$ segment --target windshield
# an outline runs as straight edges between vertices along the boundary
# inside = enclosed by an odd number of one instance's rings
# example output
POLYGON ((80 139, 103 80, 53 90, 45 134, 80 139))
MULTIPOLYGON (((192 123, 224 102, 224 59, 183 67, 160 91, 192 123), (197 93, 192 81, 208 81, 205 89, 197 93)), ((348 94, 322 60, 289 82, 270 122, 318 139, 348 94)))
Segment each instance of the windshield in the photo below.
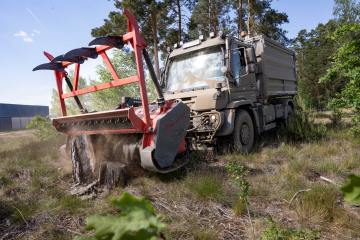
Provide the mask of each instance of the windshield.
POLYGON ((209 48, 189 53, 185 55, 176 57, 171 60, 169 69, 168 70, 165 92, 172 92, 185 91, 193 89, 206 88, 214 88, 217 82, 221 82, 225 80, 224 73, 220 70, 224 66, 223 59, 224 57, 221 50, 220 46, 218 46, 209 48))

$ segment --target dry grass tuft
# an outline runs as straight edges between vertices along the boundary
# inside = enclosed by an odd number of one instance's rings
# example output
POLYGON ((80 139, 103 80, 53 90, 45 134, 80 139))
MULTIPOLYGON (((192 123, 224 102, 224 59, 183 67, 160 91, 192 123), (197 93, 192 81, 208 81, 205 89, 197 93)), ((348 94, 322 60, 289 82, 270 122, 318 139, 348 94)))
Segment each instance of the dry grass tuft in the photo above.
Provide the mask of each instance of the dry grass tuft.
POLYGON ((322 184, 317 184, 312 186, 310 191, 305 192, 299 196, 294 204, 294 208, 299 218, 300 222, 304 225, 310 226, 314 226, 318 225, 325 224, 334 220, 335 211, 337 207, 337 201, 339 193, 337 189, 333 186, 322 184))

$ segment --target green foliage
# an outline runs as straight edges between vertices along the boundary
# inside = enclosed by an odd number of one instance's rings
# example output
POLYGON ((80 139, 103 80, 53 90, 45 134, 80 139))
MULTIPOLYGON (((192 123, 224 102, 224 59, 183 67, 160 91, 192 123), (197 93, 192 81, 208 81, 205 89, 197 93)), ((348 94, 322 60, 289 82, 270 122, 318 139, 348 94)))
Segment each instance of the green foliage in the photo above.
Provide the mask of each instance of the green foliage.
POLYGON ((268 226, 262 234, 260 238, 260 240, 315 240, 320 238, 320 232, 318 231, 306 229, 297 230, 284 228, 275 223, 272 219, 269 219, 268 224, 268 226))
POLYGON ((151 239, 156 240, 161 235, 161 231, 166 227, 160 220, 158 216, 156 216, 154 208, 150 202, 143 198, 140 199, 126 192, 125 192, 117 199, 112 200, 112 204, 121 212, 117 215, 112 215, 102 216, 96 215, 88 217, 86 221, 86 230, 94 230, 95 234, 90 237, 77 237, 76 240, 97 240, 120 240, 124 239, 128 240, 132 239, 143 240, 151 239))
POLYGON ((338 25, 337 21, 331 20, 325 24, 320 24, 314 29, 310 31, 301 30, 293 42, 293 47, 296 52, 297 60, 296 62, 297 66, 298 88, 299 95, 305 104, 306 108, 315 108, 320 109, 325 107, 330 97, 331 97, 341 89, 342 84, 340 80, 335 81, 331 84, 323 83, 319 83, 320 78, 330 66, 331 62, 330 56, 336 51, 336 45, 334 41, 327 36, 335 31, 338 25))
MULTIPOLYGON (((115 109, 119 104, 122 96, 139 97, 139 84, 130 84, 120 87, 107 89, 95 92, 91 94, 79 96, 80 100, 88 109, 100 111, 103 110, 115 109)), ((117 71, 118 75, 122 78, 132 76, 137 74, 136 66, 133 53, 125 52, 127 51, 114 50, 111 59, 113 65, 117 71)), ((90 81, 90 85, 95 85, 112 81, 114 80, 104 63, 101 65, 97 66, 98 79, 90 81)), ((60 116, 61 112, 59 100, 57 91, 54 88, 51 104, 51 116, 60 116)), ((78 107, 73 98, 66 100, 67 111, 68 115, 80 114, 78 107)), ((150 102, 156 100, 156 96, 154 85, 151 80, 146 80, 146 84, 148 96, 150 102)), ((79 88, 82 88, 86 86, 86 80, 80 76, 79 81, 79 88)), ((72 79, 73 72, 68 75, 72 79)))
POLYGON ((336 52, 333 56, 333 63, 326 73, 321 79, 321 81, 332 84, 336 79, 340 79, 344 83, 343 87, 339 93, 335 95, 331 102, 329 104, 330 107, 335 109, 344 108, 350 108, 355 111, 356 117, 354 118, 355 130, 360 128, 358 124, 360 120, 360 47, 360 23, 351 23, 349 24, 345 24, 334 32, 331 37, 339 46, 336 52))
MULTIPOLYGON (((52 94, 50 108, 50 115, 54 117, 61 116, 62 116, 59 98, 58 93, 56 89, 52 89, 52 94)), ((65 99, 65 102, 67 110, 67 114, 71 115, 80 114, 80 111, 74 99, 72 98, 67 98, 69 99, 65 99)), ((82 104, 86 107, 87 103, 88 103, 89 95, 80 95, 82 96, 78 96, 82 104)), ((79 78, 78 89, 86 87, 86 79, 80 76, 79 78)), ((68 77, 72 80, 74 76, 74 72, 70 71, 68 75, 68 77)), ((65 93, 70 91, 64 80, 63 84, 65 85, 64 89, 65 93)))
POLYGON ((96 37, 108 35, 121 35, 127 32, 126 18, 123 14, 123 9, 128 9, 135 15, 141 29, 142 35, 147 43, 153 48, 154 68, 158 77, 160 74, 158 53, 159 43, 163 41, 165 31, 172 22, 168 15, 169 1, 131 0, 126 0, 120 1, 114 0, 114 5, 117 11, 110 11, 109 18, 104 20, 105 21, 103 25, 92 30, 92 35, 96 37))
MULTIPOLYGON (((191 14, 189 25, 189 34, 190 38, 197 38, 200 32, 208 36, 210 30, 216 33, 221 30, 226 33, 234 32, 238 32, 240 18, 239 5, 239 1, 235 0, 229 1, 218 1, 198 0, 191 14), (233 11, 237 11, 235 15, 229 13, 233 11)), ((265 35, 282 43, 287 44, 288 40, 285 35, 287 33, 279 26, 282 24, 288 22, 288 17, 286 13, 281 13, 276 10, 271 8, 271 4, 272 0, 267 0, 263 1, 254 1, 254 12, 255 24, 254 29, 256 33, 265 35)), ((242 30, 245 30, 245 19, 248 15, 249 10, 243 7, 242 12, 242 30)), ((247 6, 247 1, 243 1, 244 6, 247 6)))
POLYGON ((348 100, 358 98, 358 84, 354 79, 359 79, 358 57, 359 55, 359 38, 358 29, 352 28, 359 24, 360 16, 360 4, 355 0, 335 0, 334 13, 335 19, 330 20, 325 24, 320 24, 314 29, 310 31, 301 30, 296 38, 293 42, 293 47, 296 52, 297 60, 298 92, 302 99, 304 99, 307 108, 311 108, 322 109, 328 107, 332 109, 344 107, 348 105, 348 100))
POLYGON ((239 194, 238 192, 240 198, 246 199, 249 194, 249 190, 250 186, 249 182, 246 179, 248 172, 247 168, 243 165, 240 164, 235 161, 231 161, 226 165, 226 169, 229 175, 229 176, 235 185, 239 190, 239 194))
MULTIPOLYGON (((139 97, 139 89, 138 84, 131 84, 116 88, 112 88, 101 91, 98 91, 91 94, 90 104, 94 109, 99 110, 107 110, 116 108, 119 104, 122 96, 139 97)), ((124 52, 125 51, 115 50, 111 59, 112 63, 118 74, 122 78, 131 76, 137 73, 136 69, 136 65, 132 54, 124 52)), ((113 81, 113 79, 105 64, 101 64, 97 68, 98 79, 90 82, 91 85, 95 85, 108 82, 113 81)))
POLYGON ((254 1, 255 23, 254 29, 256 33, 265 35, 272 39, 276 40, 285 45, 289 44, 289 40, 286 36, 286 31, 280 27, 283 24, 289 22, 287 14, 283 12, 279 12, 271 7, 272 0, 265 0, 263 1, 254 1))
POLYGON ((56 138, 58 135, 57 131, 55 129, 52 125, 50 121, 50 119, 43 117, 39 116, 35 116, 26 127, 28 129, 36 129, 37 131, 36 133, 38 137, 42 140, 46 140, 56 138))
MULTIPOLYGON (((112 88, 92 93, 89 100, 91 107, 97 110, 107 110, 116 108, 120 104, 121 97, 125 96, 134 97, 139 97, 139 84, 130 84, 116 88, 112 88)), ((132 76, 137 74, 136 65, 134 59, 133 53, 129 53, 124 51, 119 50, 115 50, 111 59, 113 65, 117 72, 120 77, 127 77, 132 76)), ((105 64, 98 66, 97 72, 99 79, 91 81, 91 85, 93 85, 114 81, 110 73, 107 69, 105 64)), ((150 102, 156 99, 156 95, 154 86, 151 80, 146 80, 146 84, 148 95, 150 102)))
POLYGON ((191 13, 197 0, 168 0, 167 3, 169 9, 168 20, 169 28, 159 28, 160 36, 164 36, 164 41, 160 45, 163 51, 165 50, 167 46, 172 46, 176 43, 178 43, 183 40, 188 38, 188 35, 184 27, 188 24, 189 20, 185 14, 188 10, 191 13))
POLYGON ((335 4, 333 13, 336 18, 339 22, 348 23, 356 22, 360 21, 360 3, 356 0, 335 0, 335 4))
POLYGON ((355 175, 351 175, 348 177, 348 181, 341 187, 341 191, 343 192, 345 201, 349 202, 350 203, 360 205, 360 177, 355 175))
POLYGON ((325 136, 326 130, 325 126, 320 124, 315 124, 313 120, 310 115, 310 111, 306 109, 303 102, 301 98, 296 98, 296 106, 292 116, 284 127, 280 129, 280 135, 289 141, 311 141, 318 140, 325 136))
POLYGON ((200 32, 206 36, 208 36, 210 32, 214 32, 217 34, 221 29, 221 25, 224 25, 226 19, 222 18, 226 14, 228 10, 227 6, 227 2, 219 0, 212 1, 204 0, 199 0, 196 4, 190 18, 189 27, 189 35, 191 39, 198 38, 200 32))
POLYGON ((247 168, 243 165, 242 165, 235 161, 231 161, 226 164, 226 169, 231 180, 235 186, 239 191, 237 194, 239 198, 234 202, 233 207, 234 210, 237 215, 241 215, 242 214, 246 211, 247 207, 247 198, 249 194, 250 184, 246 179, 248 172, 247 168))

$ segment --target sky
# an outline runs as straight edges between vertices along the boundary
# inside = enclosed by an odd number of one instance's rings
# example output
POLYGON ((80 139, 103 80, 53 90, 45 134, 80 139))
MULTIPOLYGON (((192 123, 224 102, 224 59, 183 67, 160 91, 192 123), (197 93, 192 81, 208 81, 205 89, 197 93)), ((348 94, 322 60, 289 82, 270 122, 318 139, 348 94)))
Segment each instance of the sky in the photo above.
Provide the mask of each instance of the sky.
MULTIPOLYGON (((90 32, 93 27, 101 26, 109 11, 114 10, 112 1, 106 0, 15 0, 11 1, 0 1, 0 51, 1 55, 0 60, 0 103, 46 105, 50 104, 52 89, 56 87, 53 73, 49 71, 41 71, 31 72, 34 67, 47 61, 42 52, 46 50, 56 56, 75 48, 86 46, 92 39, 90 32)), ((295 36, 302 29, 311 29, 321 22, 327 22, 332 16, 333 0, 274 0, 272 7, 288 14, 290 22, 282 27, 287 30, 290 38, 295 36)), ((96 65, 100 63, 100 59, 85 62, 81 67, 81 75, 87 79, 96 79, 96 65)))

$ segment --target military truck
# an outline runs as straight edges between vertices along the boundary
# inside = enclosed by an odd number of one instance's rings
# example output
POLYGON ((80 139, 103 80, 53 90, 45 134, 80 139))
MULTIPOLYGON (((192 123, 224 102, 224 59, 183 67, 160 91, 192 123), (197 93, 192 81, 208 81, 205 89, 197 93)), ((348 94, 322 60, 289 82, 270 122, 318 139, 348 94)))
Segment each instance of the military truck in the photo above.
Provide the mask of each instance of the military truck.
POLYGON ((264 36, 259 36, 240 38, 228 36, 221 33, 216 37, 212 32, 207 40, 202 35, 196 40, 190 42, 177 44, 167 57, 161 79, 161 84, 166 100, 179 100, 187 105, 191 109, 190 124, 188 131, 187 138, 194 146, 200 145, 230 147, 239 152, 247 153, 251 151, 258 136, 264 132, 274 128, 282 122, 288 122, 294 111, 294 97, 297 92, 295 65, 295 53, 276 42, 264 36))
POLYGON ((128 32, 120 36, 99 37, 90 42, 88 47, 76 48, 54 58, 49 52, 43 52, 49 62, 38 65, 33 70, 54 70, 62 116, 51 119, 55 128, 68 136, 64 155, 72 161, 74 181, 79 184, 99 182, 101 184, 115 185, 126 182, 128 178, 141 175, 142 171, 141 167, 148 170, 163 173, 174 171, 185 165, 189 161, 188 153, 191 147, 204 146, 229 146, 238 151, 247 153, 252 149, 256 136, 275 127, 281 122, 287 121, 294 111, 293 97, 296 93, 295 60, 294 53, 264 36, 248 37, 241 39, 220 34, 216 37, 213 33, 206 40, 202 36, 197 40, 177 45, 167 58, 161 78, 160 85, 154 70, 135 16, 125 9, 124 13, 127 19, 128 32), (113 88, 121 87, 128 84, 137 84, 139 91, 139 98, 121 96, 121 100, 117 108, 104 111, 88 111, 81 102, 78 96, 113 88), (100 55, 113 79, 108 82, 82 88, 78 87, 80 66, 90 59, 96 59, 100 55), (132 47, 137 71, 131 76, 119 75, 106 52, 112 49, 121 49, 126 45, 132 47), (156 89, 157 101, 149 105, 147 88, 145 81, 143 59, 156 89), (82 114, 76 115, 67 115, 65 99, 73 98, 82 114), (66 71, 70 66, 74 66, 75 70, 72 82, 66 71), (71 92, 63 93, 63 83, 67 84, 71 92))

